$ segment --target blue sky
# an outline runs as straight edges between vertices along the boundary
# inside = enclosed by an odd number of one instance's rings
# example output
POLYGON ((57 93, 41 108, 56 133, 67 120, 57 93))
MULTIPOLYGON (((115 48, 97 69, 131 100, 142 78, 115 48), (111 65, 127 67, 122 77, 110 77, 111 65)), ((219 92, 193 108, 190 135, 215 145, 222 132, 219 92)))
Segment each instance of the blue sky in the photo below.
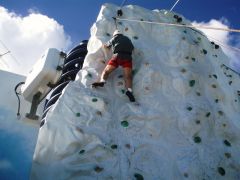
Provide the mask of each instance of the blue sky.
MULTIPOLYGON (((36 61, 44 52, 47 48, 56 48, 60 50, 67 51, 75 46, 84 39, 89 39, 90 35, 90 29, 96 20, 102 4, 107 3, 112 3, 120 6, 124 0, 111 0, 109 1, 99 0, 15 0, 0 0, 0 55, 10 51, 7 55, 0 56, 0 69, 13 72, 18 74, 25 75, 29 72, 36 61), (28 48, 28 52, 24 51, 28 48)), ((202 25, 215 27, 240 29, 239 19, 240 15, 240 0, 219 0, 215 1, 211 0, 181 0, 173 10, 182 15, 196 25, 202 25)), ((222 31, 214 31, 201 29, 209 38, 213 37, 223 44, 233 46, 240 48, 240 33, 230 33, 222 31)), ((136 1, 130 0, 126 0, 125 5, 132 4, 141 6, 148 9, 170 9, 177 0, 140 0, 136 1)), ((240 72, 240 64, 239 60, 240 50, 234 50, 223 48, 223 51, 230 57, 232 66, 240 72)))
MULTIPOLYGON (((31 9, 47 16, 56 20, 60 24, 64 26, 66 33, 70 35, 73 43, 74 44, 78 43, 80 40, 89 38, 89 30, 92 25, 96 19, 99 11, 102 4, 107 2, 112 3, 119 5, 124 1, 120 0, 112 0, 108 1, 98 0, 58 0, 60 1, 52 0, 0 0, 0 5, 6 8, 10 11, 13 11, 18 14, 25 16, 29 13, 29 9, 31 9)), ((212 19, 216 19, 218 20, 224 17, 227 19, 230 24, 230 27, 240 29, 239 17, 240 17, 240 0, 220 0, 216 1, 210 0, 203 0, 199 1, 193 0, 180 0, 178 4, 173 10, 183 15, 188 19, 192 21, 196 20, 198 22, 207 22, 212 19)), ((170 9, 176 0, 134 0, 127 0, 125 4, 133 4, 141 6, 150 9, 170 9)))

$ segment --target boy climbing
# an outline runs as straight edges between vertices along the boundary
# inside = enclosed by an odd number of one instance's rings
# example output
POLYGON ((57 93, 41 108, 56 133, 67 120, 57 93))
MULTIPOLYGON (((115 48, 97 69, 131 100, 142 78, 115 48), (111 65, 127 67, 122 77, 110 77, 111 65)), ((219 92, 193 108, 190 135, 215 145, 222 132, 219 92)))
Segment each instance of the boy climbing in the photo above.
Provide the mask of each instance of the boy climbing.
POLYGON ((119 65, 123 67, 125 84, 126 90, 126 94, 131 102, 135 102, 135 100, 132 89, 132 52, 134 48, 134 47, 131 41, 128 37, 123 35, 119 30, 115 30, 113 34, 113 37, 107 43, 103 45, 104 48, 108 48, 112 47, 113 56, 112 57, 103 71, 101 75, 101 78, 99 82, 92 83, 92 87, 103 87, 110 73, 114 71, 119 65))

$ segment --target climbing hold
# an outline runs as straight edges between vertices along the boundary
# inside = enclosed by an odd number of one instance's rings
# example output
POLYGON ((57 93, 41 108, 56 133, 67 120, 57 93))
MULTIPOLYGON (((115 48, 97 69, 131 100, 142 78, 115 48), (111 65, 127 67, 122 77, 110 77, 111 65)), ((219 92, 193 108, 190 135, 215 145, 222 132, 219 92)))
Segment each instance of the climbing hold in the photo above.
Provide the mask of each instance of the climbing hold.
POLYGON ((218 167, 218 171, 220 175, 224 176, 225 175, 225 171, 223 167, 218 167))
POLYGON ((105 64, 105 61, 103 60, 101 60, 101 63, 105 64))
POLYGON ((187 107, 187 110, 190 111, 192 110, 192 107, 187 107))
POLYGON ((123 78, 123 75, 119 75, 118 78, 123 78))
POLYGON ((225 122, 223 125, 222 123, 223 127, 227 127, 226 126, 225 122))
POLYGON ((139 20, 143 21, 145 20, 141 19, 139 20))
POLYGON ((189 56, 186 56, 185 59, 189 59, 189 56))
POLYGON ((102 116, 102 112, 101 111, 97 111, 96 113, 97 115, 102 116))
POLYGON ((182 40, 186 40, 186 37, 182 37, 182 40))
POLYGON ((219 45, 216 44, 215 47, 215 49, 219 49, 219 45))
POLYGON ((133 69, 132 72, 133 77, 137 72, 137 69, 133 69))
POLYGON ((216 43, 212 42, 210 43, 214 45, 216 43))
POLYGON ((111 145, 112 150, 113 149, 117 149, 119 147, 115 144, 113 145, 111 145))
POLYGON ((188 178, 186 177, 188 177, 188 173, 184 173, 184 177, 188 178))
POLYGON ((217 79, 217 75, 215 74, 213 74, 213 76, 216 80, 217 79))
POLYGON ((182 22, 182 18, 180 17, 178 17, 177 20, 178 23, 182 22))
POLYGON ((130 149, 131 145, 130 147, 130 144, 125 144, 125 147, 129 149, 130 149))
POLYGON ((204 54, 207 54, 207 50, 203 49, 202 50, 201 52, 204 54))
POLYGON ((231 144, 228 140, 224 140, 224 144, 229 147, 231 146, 231 144))
POLYGON ((125 121, 125 120, 121 122, 121 125, 124 127, 128 127, 129 125, 128 121, 125 121))
POLYGON ((218 103, 220 101, 217 99, 215 99, 215 103, 218 103))
POLYGON ((117 9, 117 14, 118 16, 122 16, 123 14, 122 10, 120 8, 118 11, 117 9))
POLYGON ((136 179, 137 180, 144 180, 143 176, 141 174, 135 173, 134 176, 136 179))
POLYGON ((80 117, 81 114, 79 112, 75 114, 77 115, 75 116, 80 117))
POLYGON ((200 120, 196 120, 196 124, 200 124, 202 122, 200 120))
POLYGON ((231 158, 231 154, 230 153, 226 153, 224 154, 226 158, 231 158))
POLYGON ((201 37, 196 38, 200 41, 201 41, 201 37))
POLYGON ((185 30, 182 32, 187 33, 187 31, 185 30))
POLYGON ((186 69, 182 68, 181 71, 183 73, 187 72, 186 71, 186 69))
POLYGON ((108 33, 106 33, 107 36, 112 36, 108 33))
POLYGON ((123 84, 124 83, 120 81, 119 83, 118 81, 118 86, 122 86, 123 84))
POLYGON ((192 56, 192 60, 194 63, 196 59, 193 57, 192 56))
POLYGON ((97 102, 99 100, 96 98, 92 98, 92 102, 97 102))
POLYGON ((200 143, 201 142, 201 138, 199 136, 195 136, 194 139, 195 144, 196 143, 200 143))
POLYGON ((92 78, 92 74, 88 73, 88 75, 87 76, 91 78, 92 78))
POLYGON ((217 55, 213 55, 215 57, 219 57, 217 55))
POLYGON ((139 38, 136 36, 132 37, 136 40, 139 38))
POLYGON ((212 84, 212 88, 216 88, 218 87, 214 84, 212 84))
POLYGON ((209 113, 208 111, 205 116, 208 117, 211 115, 210 111, 209 113))
POLYGON ((149 87, 145 87, 145 90, 148 90, 146 91, 150 90, 149 87))
POLYGON ((83 154, 85 151, 86 150, 81 150, 80 149, 79 154, 83 154))
POLYGON ((98 166, 97 166, 93 169, 98 173, 100 172, 103 171, 104 168, 102 168, 98 166))
POLYGON ((119 25, 122 25, 122 22, 118 22, 119 25))
POLYGON ((201 96, 201 93, 200 92, 196 92, 197 96, 201 96))
POLYGON ((125 90, 123 89, 121 89, 122 94, 125 94, 125 90))
POLYGON ((218 114, 222 116, 224 114, 223 111, 218 111, 218 114))
POLYGON ((125 31, 128 31, 128 28, 126 26, 125 31))
POLYGON ((209 79, 210 78, 213 76, 209 75, 209 79))
POLYGON ((232 81, 229 81, 229 85, 233 84, 232 83, 232 81))
POLYGON ((190 80, 189 82, 189 86, 192 87, 195 85, 195 80, 190 80))

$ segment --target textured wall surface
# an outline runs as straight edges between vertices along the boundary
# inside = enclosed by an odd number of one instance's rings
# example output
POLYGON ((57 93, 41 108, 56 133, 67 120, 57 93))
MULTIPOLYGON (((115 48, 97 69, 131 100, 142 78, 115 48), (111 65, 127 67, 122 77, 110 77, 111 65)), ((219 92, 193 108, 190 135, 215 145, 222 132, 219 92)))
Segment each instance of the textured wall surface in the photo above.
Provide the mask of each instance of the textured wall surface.
MULTIPOLYGON (((240 179, 240 91, 239 76, 222 64, 228 65, 228 59, 223 53, 220 47, 210 41, 198 31, 188 28, 170 27, 138 22, 117 21, 118 28, 131 39, 135 47, 133 58, 134 65, 133 88, 137 103, 130 103, 124 92, 125 91, 122 71, 121 67, 111 74, 104 88, 92 89, 90 85, 99 79, 102 71, 112 53, 100 47, 109 40, 115 28, 113 17, 119 7, 109 4, 104 4, 96 21, 91 29, 91 36, 88 46, 88 51, 83 68, 78 74, 77 80, 69 84, 55 106, 47 115, 47 122, 40 130, 37 145, 35 151, 31 179, 88 179, 186 179, 240 179)), ((164 14, 164 11, 152 11, 136 6, 124 6, 122 18, 161 22, 177 23, 173 13, 164 14)), ((190 24, 183 16, 181 23, 190 24)))

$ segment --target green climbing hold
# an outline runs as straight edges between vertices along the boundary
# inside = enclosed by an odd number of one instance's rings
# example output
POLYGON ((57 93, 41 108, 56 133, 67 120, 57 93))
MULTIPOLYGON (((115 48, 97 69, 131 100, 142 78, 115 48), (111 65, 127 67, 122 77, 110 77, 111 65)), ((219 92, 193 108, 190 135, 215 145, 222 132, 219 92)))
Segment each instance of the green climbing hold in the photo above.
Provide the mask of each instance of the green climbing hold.
POLYGON ((192 107, 187 107, 187 110, 190 111, 192 110, 192 107))
POLYGON ((224 114, 223 111, 218 111, 218 114, 222 116, 224 114))
POLYGON ((201 41, 201 37, 196 38, 200 41, 201 41))
POLYGON ((79 154, 83 154, 85 151, 86 150, 81 150, 80 149, 79 154))
POLYGON ((112 150, 113 149, 117 149, 119 147, 115 144, 113 145, 111 145, 112 150))
POLYGON ((87 76, 91 78, 92 78, 92 74, 88 73, 88 75, 87 76))
POLYGON ((215 99, 215 103, 218 103, 219 101, 219 99, 215 99))
POLYGON ((207 50, 203 49, 202 52, 205 54, 207 54, 207 50))
POLYGON ((108 33, 106 33, 107 36, 112 36, 108 33))
POLYGON ((206 113, 206 117, 208 117, 212 114, 209 112, 208 112, 206 113))
POLYGON ((216 80, 217 79, 217 75, 215 74, 213 74, 213 76, 216 80))
POLYGON ((220 175, 224 176, 225 175, 225 171, 223 167, 218 167, 218 171, 220 175))
POLYGON ((97 166, 93 169, 98 173, 100 172, 103 171, 104 168, 102 168, 98 166, 97 166))
POLYGON ((215 47, 215 49, 219 49, 219 45, 216 44, 215 47))
POLYGON ((192 60, 194 63, 196 59, 193 57, 192 56, 192 60))
POLYGON ((200 143, 201 142, 201 138, 199 136, 195 136, 197 137, 194 137, 194 142, 196 143, 200 143))
POLYGON ((92 101, 93 102, 97 102, 99 100, 97 98, 93 98, 92 101))
POLYGON ((136 36, 132 37, 136 40, 139 38, 136 36))
POLYGON ((231 143, 227 140, 224 140, 224 144, 229 147, 231 147, 231 143))
POLYGON ((196 92, 197 96, 201 96, 201 93, 200 92, 196 92))
POLYGON ((183 31, 186 35, 187 31, 186 30, 183 31))
POLYGON ((226 153, 224 154, 226 158, 231 158, 231 154, 230 153, 226 153))
POLYGON ((125 90, 123 89, 121 89, 122 94, 125 94, 125 90))
POLYGON ((122 22, 118 22, 119 25, 122 25, 122 22))
POLYGON ((79 117, 82 115, 78 112, 77 114, 76 112, 76 116, 79 117))
POLYGON ((189 86, 192 87, 195 85, 195 80, 190 80, 189 82, 189 86))
POLYGON ((232 81, 229 81, 229 85, 233 84, 232 83, 232 81))
POLYGON ((121 125, 124 127, 128 127, 129 125, 128 121, 125 121, 125 120, 121 122, 121 125))
POLYGON ((200 124, 202 122, 200 120, 196 120, 196 124, 200 124))
POLYGON ((136 179, 137 180, 144 180, 144 178, 141 174, 137 173, 135 173, 134 176, 136 179))

